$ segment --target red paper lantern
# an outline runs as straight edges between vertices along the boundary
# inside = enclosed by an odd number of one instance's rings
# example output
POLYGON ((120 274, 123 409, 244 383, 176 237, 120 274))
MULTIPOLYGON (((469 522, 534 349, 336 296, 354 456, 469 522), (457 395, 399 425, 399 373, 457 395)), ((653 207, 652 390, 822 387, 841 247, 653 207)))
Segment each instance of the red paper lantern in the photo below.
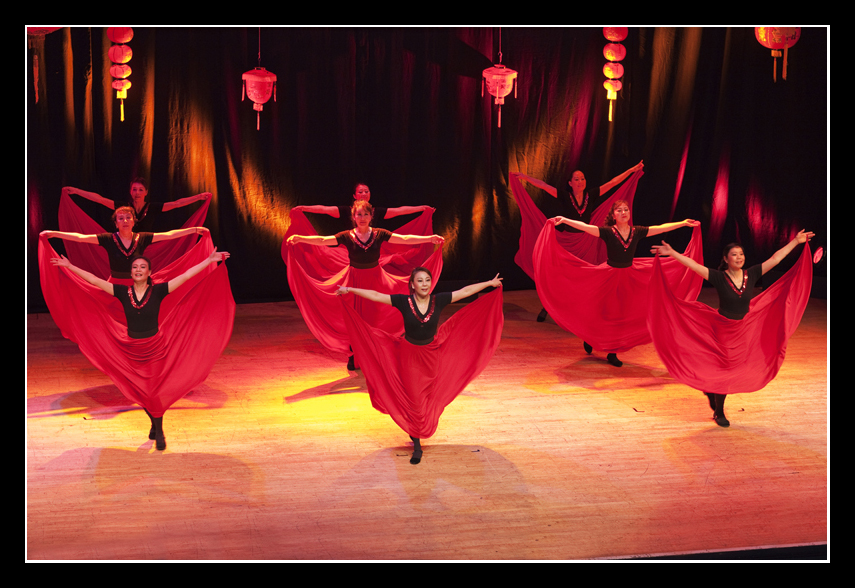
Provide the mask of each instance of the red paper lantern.
POLYGON ((133 29, 129 27, 111 27, 107 29, 107 35, 111 42, 118 44, 124 44, 130 42, 133 37, 133 29))
POLYGON ((132 58, 133 53, 130 47, 125 44, 133 38, 133 29, 129 27, 111 27, 105 32, 113 44, 108 51, 108 56, 113 64, 110 69, 110 74, 114 78, 111 87, 117 90, 117 97, 120 101, 120 119, 124 122, 124 100, 127 96, 127 89, 131 87, 131 83, 126 79, 131 73, 131 68, 127 64, 132 58))
POLYGON ((628 27, 603 27, 603 33, 606 39, 613 42, 620 42, 626 39, 628 32, 628 27))
POLYGON ((133 53, 130 47, 126 45, 112 45, 108 51, 108 57, 112 63, 116 63, 123 64, 127 63, 131 60, 133 53))
POLYGON ((273 96, 274 101, 276 101, 275 91, 277 76, 262 67, 257 67, 252 70, 246 72, 242 75, 243 83, 242 102, 247 95, 253 103, 253 107, 257 112, 257 130, 260 130, 260 113, 263 109, 263 105, 273 96))
POLYGON ((63 27, 39 27, 27 26, 28 44, 29 47, 35 49, 33 56, 33 67, 34 99, 37 104, 39 100, 39 93, 38 89, 39 81, 39 64, 38 57, 39 51, 43 48, 44 36, 63 27))
POLYGON ((610 79, 617 79, 623 77, 624 73, 624 68, 622 64, 614 62, 607 62, 603 68, 603 72, 606 77, 610 79))
POLYGON ((498 127, 501 128, 501 107, 504 103, 504 98, 514 89, 514 96, 516 99, 516 82, 518 72, 508 68, 501 64, 495 64, 493 67, 487 68, 482 72, 482 97, 483 97, 485 83, 489 94, 495 97, 494 103, 498 106, 498 127))
POLYGON ((604 83, 607 93, 607 98, 609 101, 609 121, 613 121, 613 105, 617 97, 617 93, 622 88, 622 84, 619 80, 624 74, 624 68, 622 64, 616 63, 626 58, 626 48, 619 42, 626 39, 628 34, 628 27, 604 27, 603 30, 604 37, 610 42, 606 44, 603 50, 603 55, 608 61, 603 68, 603 72, 607 79, 604 83))
POLYGON ((782 78, 786 80, 787 76, 788 49, 791 47, 800 39, 801 27, 755 27, 755 36, 759 43, 770 50, 773 57, 773 81, 776 81, 777 61, 777 57, 781 57, 783 52, 782 78))
POLYGON ((110 68, 110 75, 115 79, 123 79, 128 78, 132 71, 129 65, 123 64, 114 64, 110 68))
POLYGON ((606 59, 610 61, 620 61, 624 59, 626 55, 626 48, 622 44, 618 43, 609 43, 603 48, 603 53, 606 59))

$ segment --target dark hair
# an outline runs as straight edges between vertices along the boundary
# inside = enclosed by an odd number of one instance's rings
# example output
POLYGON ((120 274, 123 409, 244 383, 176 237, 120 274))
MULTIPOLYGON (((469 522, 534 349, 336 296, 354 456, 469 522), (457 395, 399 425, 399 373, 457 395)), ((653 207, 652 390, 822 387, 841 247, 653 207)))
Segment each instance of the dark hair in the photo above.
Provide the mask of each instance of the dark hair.
POLYGON ((369 186, 363 182, 357 182, 353 187, 352 194, 355 195, 358 187, 360 186, 364 186, 370 190, 369 186))
POLYGON ((131 206, 120 206, 114 210, 114 212, 111 217, 113 223, 115 224, 117 215, 121 211, 129 211, 133 216, 136 225, 137 217, 135 209, 131 206))
POLYGON ((723 271, 727 268, 727 264, 725 260, 730 251, 734 248, 738 248, 743 249, 744 254, 744 247, 740 243, 736 242, 730 243, 724 248, 721 261, 719 265, 719 271, 723 271))
MULTIPOLYGON (((374 210, 372 205, 366 200, 355 200, 351 207, 351 220, 359 209, 365 208, 369 213, 373 220, 374 210)), ((354 226, 356 226, 355 223, 354 221, 354 226)))
POLYGON ((133 184, 137 183, 141 185, 147 190, 148 190, 148 186, 147 182, 144 178, 140 177, 135 177, 137 178, 132 179, 129 185, 129 189, 133 184))
POLYGON ((631 210, 631 208, 628 201, 624 200, 616 200, 611 207, 607 215, 605 222, 605 226, 613 226, 617 223, 614 217, 614 211, 619 205, 624 204, 631 210))
MULTIPOLYGON (((135 261, 139 260, 143 260, 148 263, 149 271, 152 272, 152 264, 149 258, 143 255, 139 255, 131 259, 131 267, 135 261)), ((151 277, 151 272, 146 282, 150 285, 154 285, 151 277)))
POLYGON ((408 281, 408 285, 411 295, 414 291, 414 279, 417 273, 422 272, 427 273, 432 281, 432 273, 427 268, 419 266, 412 270, 411 275, 408 281))

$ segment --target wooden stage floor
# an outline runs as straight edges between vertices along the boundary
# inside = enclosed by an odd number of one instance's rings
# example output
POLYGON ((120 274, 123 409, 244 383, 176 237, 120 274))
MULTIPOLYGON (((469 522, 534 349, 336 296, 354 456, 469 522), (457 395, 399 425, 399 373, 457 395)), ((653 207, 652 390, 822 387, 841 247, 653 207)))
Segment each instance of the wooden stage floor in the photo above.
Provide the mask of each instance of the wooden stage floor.
POLYGON ((705 396, 670 379, 650 344, 621 355, 623 368, 609 366, 602 355, 586 356, 578 339, 550 322, 534 322, 540 307, 535 291, 505 292, 503 341, 489 366, 444 413, 436 436, 426 441, 422 464, 410 465, 411 442, 389 417, 372 409, 361 373, 347 373, 344 359, 327 354, 310 334, 293 302, 239 305, 232 340, 206 382, 168 411, 163 423, 169 447, 160 453, 147 438, 149 423, 143 411, 131 403, 62 336, 47 313, 27 316, 26 493, 26 559, 33 560, 571 560, 677 554, 691 560, 706 552, 825 544, 828 538, 828 363, 826 302, 812 299, 777 378, 761 392, 729 396, 726 407, 730 429, 715 426, 705 396))

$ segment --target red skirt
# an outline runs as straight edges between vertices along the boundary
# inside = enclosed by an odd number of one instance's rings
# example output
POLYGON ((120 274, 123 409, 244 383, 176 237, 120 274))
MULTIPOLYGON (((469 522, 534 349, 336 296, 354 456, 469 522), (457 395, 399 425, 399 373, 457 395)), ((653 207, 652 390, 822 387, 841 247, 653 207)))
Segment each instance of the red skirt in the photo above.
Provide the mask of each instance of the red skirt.
MULTIPOLYGON (((351 344, 341 305, 336 292, 340 286, 357 287, 385 293, 409 294, 409 277, 415 267, 423 266, 430 270, 434 283, 438 281, 442 268, 442 247, 431 244, 408 246, 383 243, 379 266, 368 269, 350 267, 347 251, 344 247, 322 247, 305 244, 288 244, 287 239, 292 235, 317 235, 302 211, 291 211, 291 225, 282 246, 282 254, 288 269, 288 283, 292 294, 310 331, 323 346, 332 351, 347 354, 351 353, 351 344)), ((350 296, 345 299, 368 323, 375 327, 396 335, 403 333, 403 320, 399 312, 390 306, 370 301, 357 296, 350 296)), ((427 210, 420 217, 398 230, 400 234, 431 234, 431 210, 427 210)))
MULTIPOLYGON (((578 258, 557 243, 554 220, 545 225, 536 244, 534 253, 536 286, 541 302, 557 324, 600 351, 611 353, 625 352, 634 347, 652 342, 647 323, 648 287, 653 270, 653 258, 636 258, 630 268, 613 268, 605 263, 594 265, 578 258)), ((663 270, 674 287, 674 295, 683 300, 696 300, 703 281, 701 277, 672 258, 661 262, 663 270)), ((685 255, 701 263, 703 259, 700 227, 695 227, 685 255)))
MULTIPOLYGON (((230 339, 234 320, 235 308, 225 263, 200 272, 164 299, 160 309, 158 334, 146 339, 129 338, 123 311, 118 300, 65 269, 51 265, 50 259, 58 256, 44 237, 39 243, 39 262, 42 290, 52 316, 64 336, 77 344, 82 352, 93 365, 108 376, 125 397, 146 409, 153 417, 159 417, 173 404, 205 380, 230 339)), ((208 257, 211 249, 210 236, 207 237, 182 258, 152 276, 155 282, 167 281, 208 257)))
MULTIPOLYGON (((521 230, 519 248, 514 260, 534 281, 535 277, 535 263, 533 259, 534 248, 539 236, 547 222, 545 215, 537 207, 521 182, 517 173, 510 173, 511 192, 520 210, 521 218, 521 230)), ((606 244, 600 239, 583 232, 556 232, 556 238, 559 245, 574 256, 593 265, 597 265, 607 260, 606 244)), ((643 174, 643 170, 632 174, 628 180, 618 187, 614 194, 599 205, 592 213, 590 224, 603 227, 607 215, 613 203, 618 200, 627 200, 631 209, 638 182, 643 174)))
POLYGON ((746 393, 762 389, 776 376, 785 358, 788 339, 796 330, 809 300, 812 278, 811 249, 806 245, 797 263, 771 286, 751 300, 749 313, 741 320, 728 319, 701 302, 682 300, 672 292, 671 281, 663 269, 664 265, 656 258, 648 297, 648 325, 656 350, 672 377, 684 384, 702 391, 720 394, 746 393))
POLYGON ((501 289, 496 289, 461 309, 439 327, 436 337, 430 344, 422 346, 411 344, 400 335, 396 336, 368 325, 349 305, 343 304, 344 314, 353 348, 365 376, 372 405, 376 410, 389 415, 399 427, 412 437, 423 439, 431 437, 435 433, 441 413, 487 365, 499 345, 503 326, 502 297, 501 289))
MULTIPOLYGON (((65 240, 64 244, 68 259, 76 266, 105 279, 111 275, 107 253, 102 247, 65 240)), ((63 193, 60 203, 58 220, 61 231, 85 234, 97 234, 105 232, 104 228, 85 213, 67 194, 63 193)), ((149 246, 144 253, 151 260, 153 268, 162 268, 175 262, 187 253, 196 245, 198 237, 194 234, 181 238, 158 242, 149 246)), ((203 226, 211 200, 205 200, 202 205, 180 228, 203 226)))

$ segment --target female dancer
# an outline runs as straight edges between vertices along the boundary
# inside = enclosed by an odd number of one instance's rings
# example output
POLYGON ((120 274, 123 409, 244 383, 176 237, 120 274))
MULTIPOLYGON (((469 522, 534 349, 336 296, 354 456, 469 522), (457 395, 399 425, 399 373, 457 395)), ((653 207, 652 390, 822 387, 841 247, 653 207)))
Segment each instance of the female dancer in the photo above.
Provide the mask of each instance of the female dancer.
POLYGON ((133 258, 141 256, 151 244, 192 235, 208 233, 208 229, 203 227, 192 227, 161 233, 135 232, 136 224, 136 219, 133 207, 124 206, 116 209, 112 216, 117 229, 117 233, 83 234, 59 231, 44 231, 40 234, 48 238, 57 238, 76 243, 98 245, 106 251, 109 260, 110 274, 112 278, 128 280, 131 278, 130 271, 130 262, 133 258))
MULTIPOLYGON (((382 243, 405 245, 441 245, 445 241, 441 236, 402 235, 371 227, 373 208, 367 200, 357 200, 352 207, 353 230, 338 233, 334 236, 293 235, 287 239, 288 283, 309 328, 322 344, 330 350, 349 353, 348 370, 354 370, 356 366, 350 347, 346 324, 334 296, 338 286, 343 285, 397 292, 407 292, 407 278, 387 272, 379 263, 382 243), (342 270, 331 274, 332 267, 324 265, 328 255, 326 246, 345 246, 348 263, 342 270), (296 247, 300 244, 310 245, 321 254, 314 258, 296 247)), ((390 332, 399 332, 403 330, 401 319, 392 309, 386 309, 369 301, 357 304, 357 311, 373 325, 390 332)), ((437 247, 425 264, 438 276, 442 265, 441 247, 437 247)))
MULTIPOLYGON (((519 250, 514 260, 534 280, 534 270, 531 260, 534 244, 548 217, 563 216, 589 224, 601 225, 611 204, 619 199, 628 201, 631 205, 637 183, 643 173, 643 161, 590 192, 584 174, 581 170, 574 170, 566 184, 560 182, 557 188, 531 177, 521 174, 511 174, 510 182, 512 193, 519 206, 523 217, 519 250), (544 211, 539 210, 521 184, 520 178, 545 191, 552 196, 553 200, 547 199, 544 204, 544 211), (630 176, 634 177, 608 198, 606 194, 630 176)), ((559 243, 578 258, 596 265, 606 260, 606 251, 601 241, 594 239, 568 226, 558 226, 555 230, 562 234, 558 235, 559 243)), ((548 313, 544 307, 537 318, 538 322, 544 322, 548 313)))
MULTIPOLYGON (((131 182, 130 206, 135 211, 135 232, 151 232, 155 217, 161 212, 189 204, 198 200, 203 203, 180 228, 185 229, 203 225, 211 202, 211 194, 207 192, 168 203, 147 203, 148 191, 143 180, 139 178, 131 182)), ((122 202, 106 199, 93 192, 87 192, 71 187, 65 187, 62 191, 59 210, 59 229, 64 232, 82 235, 98 234, 104 232, 102 226, 82 210, 71 198, 71 194, 76 194, 104 205, 108 208, 116 210, 122 206, 122 202)), ((67 240, 65 245, 67 256, 76 266, 101 276, 106 276, 109 271, 109 262, 102 250, 67 240)), ((193 236, 159 243, 147 249, 146 254, 156 267, 166 267, 192 249, 196 242, 193 236)))
POLYGON ((343 286, 336 293, 343 296, 351 293, 376 303, 387 305, 397 310, 403 318, 406 333, 396 336, 370 326, 347 303, 345 312, 352 343, 364 370, 372 404, 379 411, 389 415, 410 437, 415 447, 410 464, 418 464, 423 456, 420 440, 434 435, 443 410, 486 366, 500 342, 503 323, 501 287, 501 278, 497 275, 493 280, 471 285, 450 293, 431 294, 433 280, 429 269, 421 267, 413 270, 409 283, 410 294, 385 294, 373 290, 343 286), (447 305, 478 293, 489 286, 497 289, 466 307, 439 327, 439 314, 447 305))
POLYGON ((743 248, 734 242, 725 248, 719 270, 711 269, 675 251, 665 241, 651 249, 657 255, 655 267, 659 268, 658 255, 670 256, 714 286, 719 296, 719 308, 717 313, 702 303, 674 300, 666 281, 656 269, 651 284, 649 323, 655 347, 672 376, 686 384, 704 391, 718 426, 730 426, 723 409, 727 393, 751 392, 761 389, 776 375, 784 358, 787 341, 798 325, 808 300, 812 275, 809 250, 806 246, 799 263, 762 294, 754 296, 754 286, 761 277, 777 265, 799 244, 808 242, 815 234, 802 230, 786 245, 761 264, 746 268, 743 248))
MULTIPOLYGON (((543 228, 535 248, 537 292, 546 308, 560 326, 583 339, 585 351, 590 354, 595 349, 608 352, 607 361, 618 368, 622 365, 616 354, 650 341, 646 320, 646 292, 653 260, 633 260, 640 239, 688 226, 694 227, 690 256, 701 256, 699 222, 690 219, 648 227, 632 225, 629 203, 617 200, 611 207, 604 227, 598 227, 564 217, 555 218, 543 228), (608 264, 594 265, 577 258, 556 244, 554 225, 565 224, 605 241, 608 257, 608 264)), ((682 297, 697 297, 702 281, 684 268, 677 269, 682 297)))
POLYGON ((40 242, 40 268, 45 299, 64 335, 76 342, 86 357, 112 380, 127 398, 143 407, 151 420, 150 439, 155 440, 157 450, 163 450, 166 446, 162 423, 164 411, 205 379, 230 338, 234 316, 234 305, 224 264, 215 270, 209 270, 204 278, 198 275, 210 265, 227 259, 230 254, 213 250, 209 256, 165 282, 154 283, 151 278, 151 263, 146 257, 136 257, 131 264, 132 285, 113 284, 75 266, 64 256, 57 256, 42 238, 40 242), (185 286, 182 290, 189 290, 178 303, 182 308, 181 312, 166 311, 163 299, 195 277, 193 288, 185 286), (124 311, 125 322, 118 321, 106 310, 111 296, 118 299, 124 311), (69 272, 51 272, 45 262, 46 257, 55 267, 64 268, 69 272), (100 290, 109 295, 106 300, 100 290))
POLYGON ((137 219, 137 230, 151 232, 153 228, 154 218, 161 213, 189 205, 197 201, 209 201, 213 194, 206 192, 167 203, 154 203, 149 201, 146 181, 139 177, 132 180, 130 186, 128 203, 119 202, 108 199, 96 193, 86 191, 72 187, 63 187, 63 195, 77 195, 112 209, 116 209, 126 204, 133 208, 137 219))
MULTIPOLYGON (((419 246, 408 245, 404 246, 383 242, 379 262, 386 272, 406 279, 414 267, 425 264, 435 250, 430 243, 419 246)), ((352 206, 335 206, 311 205, 293 207, 290 212, 290 224, 283 241, 281 254, 287 265, 289 252, 287 245, 291 236, 296 235, 309 236, 318 234, 306 216, 305 212, 330 215, 335 218, 350 219, 352 206)), ((418 217, 408 222, 395 231, 400 234, 422 235, 427 236, 433 234, 432 215, 436 210, 428 206, 407 206, 394 208, 374 208, 374 219, 387 219, 408 214, 421 213, 418 217)), ((347 258, 336 252, 326 256, 318 251, 314 253, 315 257, 328 257, 322 262, 331 276, 347 267, 347 258)), ((370 189, 365 184, 357 184, 354 189, 353 202, 362 201, 370 202, 370 189)), ((300 260, 298 251, 296 255, 298 262, 307 260, 300 260)), ((316 264, 321 260, 316 259, 312 262, 316 264)))

